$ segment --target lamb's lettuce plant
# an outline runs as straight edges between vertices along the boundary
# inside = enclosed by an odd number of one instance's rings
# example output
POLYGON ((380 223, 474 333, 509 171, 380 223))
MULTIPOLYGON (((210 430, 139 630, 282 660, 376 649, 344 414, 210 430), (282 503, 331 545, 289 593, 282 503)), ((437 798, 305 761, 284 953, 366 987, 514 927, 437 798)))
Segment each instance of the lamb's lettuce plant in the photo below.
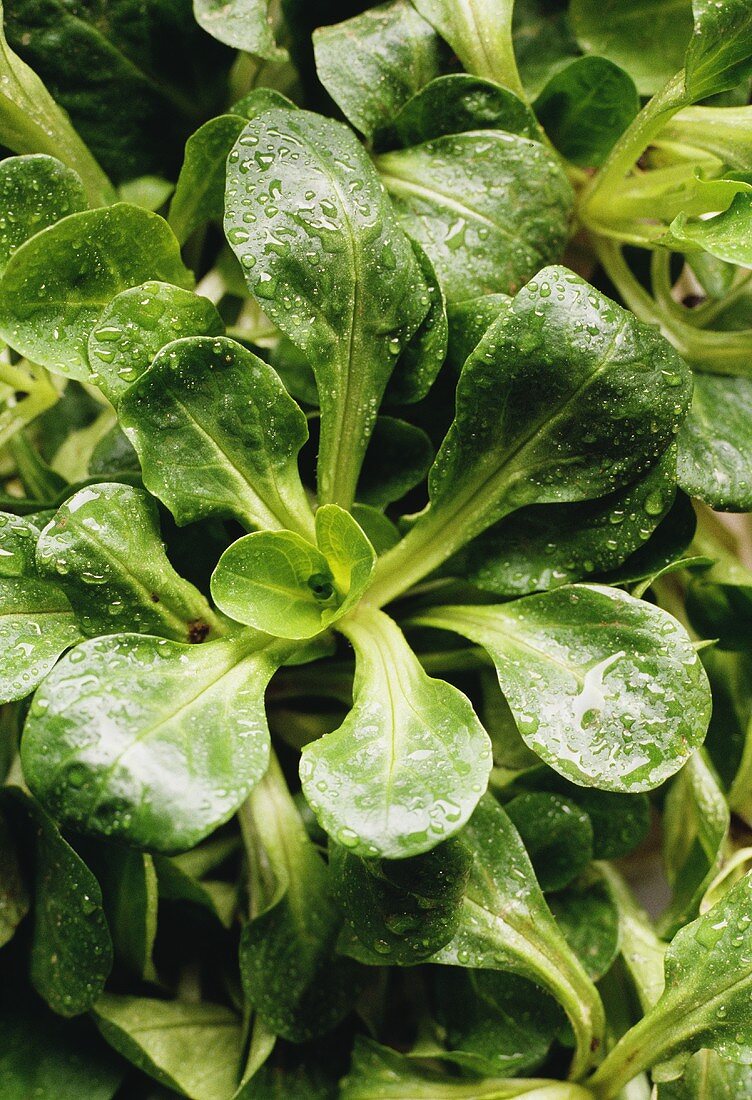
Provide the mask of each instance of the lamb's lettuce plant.
POLYGON ((752 8, 747 0, 593 3, 588 0, 390 0, 383 4, 245 0, 157 0, 93 11, 7 0, 0 54, 0 232, 0 768, 0 969, 19 1006, 0 994, 0 1077, 10 1097, 93 1097, 181 1095, 203 1100, 305 1095, 350 1098, 526 1097, 537 1100, 684 1100, 752 1095, 752 847, 752 571, 718 511, 752 511, 752 8), (626 880, 641 882, 658 837, 670 899, 657 922, 642 912, 626 880))

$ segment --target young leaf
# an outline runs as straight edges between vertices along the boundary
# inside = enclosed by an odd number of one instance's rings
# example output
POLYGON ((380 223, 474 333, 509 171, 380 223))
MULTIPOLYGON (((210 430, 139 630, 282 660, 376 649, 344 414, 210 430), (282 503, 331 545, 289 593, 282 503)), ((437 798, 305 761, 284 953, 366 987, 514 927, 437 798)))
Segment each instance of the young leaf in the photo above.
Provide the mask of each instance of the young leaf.
POLYGON ((0 206, 6 214, 0 229, 0 275, 5 268, 11 256, 27 239, 66 216, 87 209, 86 193, 77 174, 55 157, 39 154, 6 158, 0 164, 0 206))
POLYGON ((665 960, 665 990, 653 1009, 616 1044, 591 1080, 590 1085, 597 1097, 607 1100, 617 1096, 624 1085, 645 1068, 654 1067, 654 1079, 669 1080, 678 1076, 690 1055, 702 1048, 713 1049, 724 1059, 746 1065, 752 1064, 749 985, 752 954, 752 878, 746 874, 707 913, 681 929, 668 948, 665 960))
POLYGON ((121 291, 153 278, 189 288, 193 279, 182 263, 177 242, 163 218, 135 206, 119 203, 110 207, 72 214, 30 238, 12 256, 0 281, 0 334, 19 353, 57 373, 84 381, 88 376, 87 341, 103 308, 121 291))
POLYGON ((598 994, 555 923, 542 894, 523 844, 507 815, 491 795, 486 795, 480 802, 461 837, 474 856, 459 930, 453 940, 433 957, 432 962, 473 968, 507 970, 536 982, 549 992, 564 1008, 575 1032, 577 1048, 572 1066, 572 1076, 584 1073, 602 1040, 603 1010, 598 994))
POLYGON ((257 532, 237 540, 223 554, 212 577, 212 594, 219 607, 231 618, 278 637, 305 638, 319 633, 354 607, 367 587, 375 565, 375 552, 355 519, 335 505, 324 505, 316 512, 315 529, 318 547, 291 532, 257 532))
POLYGON ((105 993, 96 1003, 93 1014, 102 1035, 113 1048, 144 1072, 166 1087, 195 1100, 226 1100, 233 1096, 239 1081, 243 1046, 242 1030, 239 1018, 231 1009, 206 1001, 196 1004, 105 993))
POLYGON ((720 866, 730 823, 729 807, 718 780, 701 750, 693 755, 671 785, 664 806, 663 837, 663 859, 672 893, 671 904, 661 917, 658 930, 668 939, 697 915, 702 898, 720 866))
POLYGON ((694 1055, 689 1061, 681 1078, 675 1081, 659 1084, 656 1090, 656 1100, 752 1100, 752 1068, 722 1060, 713 1050, 703 1050, 694 1055))
POLYGON ((408 0, 392 0, 335 25, 317 28, 312 36, 318 77, 347 118, 370 141, 394 119, 400 109, 410 98, 439 73, 441 57, 440 42, 431 25, 422 18, 408 0), (342 66, 343 55, 348 57, 347 67, 342 66))
POLYGON ((183 245, 197 227, 210 220, 221 221, 223 213, 226 158, 247 123, 243 117, 235 114, 224 114, 210 120, 193 133, 186 144, 184 160, 169 210, 168 221, 179 242, 183 245))
POLYGON ((7 702, 24 698, 33 692, 50 671, 62 653, 82 637, 72 608, 64 593, 54 584, 32 577, 5 577, 0 580, 0 594, 2 606, 0 613, 0 701, 7 702))
POLYGON ((694 32, 687 50, 685 65, 685 88, 688 96, 693 102, 735 87, 752 72, 752 10, 746 0, 691 0, 694 17, 694 32))
POLYGON ((464 366, 458 387, 456 416, 429 476, 430 505, 396 549, 380 560, 371 597, 383 603, 429 573, 465 543, 514 510, 528 504, 572 502, 602 496, 635 479, 653 464, 670 444, 690 401, 690 374, 669 344, 652 328, 641 323, 566 269, 545 269, 525 287, 487 332, 464 366))
POLYGON ((196 20, 210 35, 225 44, 269 60, 284 60, 288 54, 276 45, 268 0, 194 0, 193 9, 196 20))
POLYGON ((411 859, 395 861, 364 859, 333 843, 329 847, 330 867, 336 901, 343 911, 349 928, 366 951, 365 958, 357 949, 349 952, 369 963, 383 965, 415 965, 445 946, 457 932, 472 857, 459 839, 451 839, 429 852, 411 859))
POLYGON ((84 862, 62 837, 54 823, 33 800, 16 788, 6 788, 4 805, 19 823, 33 849, 34 876, 33 928, 30 967, 32 985, 54 1011, 63 1016, 74 1016, 88 1011, 101 992, 112 966, 112 944, 102 905, 102 896, 99 884, 84 862))
POLYGON ((528 853, 540 886, 545 891, 559 890, 570 884, 590 863, 593 853, 593 830, 589 816, 574 803, 556 794, 530 791, 516 796, 504 808, 519 833, 528 853))
POLYGON ((587 52, 601 55, 622 68, 633 78, 641 95, 649 95, 655 92, 683 66, 688 42, 692 33, 692 4, 689 0, 597 0, 572 0, 568 10, 571 24, 581 46, 587 52))
POLYGON ((150 367, 119 401, 120 422, 140 456, 145 486, 165 503, 181 525, 214 515, 231 516, 250 527, 297 530, 308 536, 314 522, 298 472, 297 455, 307 436, 306 420, 272 368, 236 342, 225 338, 189 337, 164 346, 150 367))
POLYGON ((559 164, 546 147, 521 135, 488 130, 446 135, 411 148, 382 154, 375 159, 378 171, 393 200, 405 230, 420 243, 430 257, 449 303, 492 292, 513 293, 545 263, 557 260, 567 238, 572 192, 559 164))
POLYGON ((414 621, 459 632, 487 649, 495 664, 500 684, 525 743, 551 767, 573 782, 612 791, 630 792, 652 789, 676 772, 703 741, 710 716, 710 691, 705 671, 683 627, 662 609, 635 599, 619 589, 580 585, 570 586, 503 605, 430 609, 414 621))
POLYGON ((123 634, 89 640, 71 651, 35 697, 26 723, 21 750, 24 774, 31 788, 57 819, 88 833, 120 838, 133 845, 168 852, 189 848, 229 818, 267 769, 269 748, 263 697, 267 682, 288 653, 265 637, 249 631, 229 639, 193 646, 145 636, 123 634))
POLYGON ((342 920, 332 896, 329 871, 307 835, 275 758, 272 759, 268 773, 251 794, 242 812, 241 820, 250 866, 251 918, 242 932, 240 948, 241 977, 246 998, 274 1033, 299 1043, 328 1031, 348 1012, 358 992, 358 972, 355 964, 334 954, 342 920))
POLYGON ((216 617, 199 591, 176 574, 166 556, 159 529, 159 518, 154 501, 145 491, 125 485, 104 483, 83 488, 66 501, 40 535, 37 547, 37 562, 40 573, 56 583, 68 597, 82 631, 90 636, 130 630, 186 642, 202 641, 211 631, 222 632, 216 617))
POLYGON ((217 336, 223 333, 224 325, 215 307, 209 300, 170 284, 150 281, 121 292, 105 307, 89 337, 87 350, 90 369, 90 381, 99 387, 111 403, 116 405, 129 386, 146 371, 157 354, 165 345, 177 339, 190 336, 217 336))
POLYGON ((458 3, 451 0, 412 0, 418 11, 433 24, 452 49, 468 72, 494 81, 506 87, 516 94, 523 95, 516 65, 512 40, 512 28, 513 0, 462 0, 458 3))
POLYGON ((599 870, 607 885, 618 911, 619 921, 619 941, 621 954, 634 984, 642 1010, 646 1012, 659 1000, 664 988, 664 958, 667 945, 657 935, 646 913, 639 907, 623 879, 611 864, 601 863, 599 870))
POLYGON ((362 612, 339 623, 356 650, 355 706, 340 728, 303 748, 300 767, 303 790, 320 823, 335 840, 355 854, 365 857, 404 858, 424 853, 463 828, 486 785, 491 763, 490 743, 467 698, 452 685, 428 677, 408 647, 398 627, 380 611, 362 612))
POLYGON ((597 167, 602 163, 622 133, 632 121, 640 109, 640 101, 634 82, 623 69, 602 57, 583 57, 573 61, 564 69, 554 74, 535 102, 535 111, 548 137, 567 160, 586 167, 597 167))
POLYGON ((423 319, 430 305, 429 293, 409 242, 402 232, 367 155, 349 129, 306 111, 272 110, 248 124, 228 159, 225 233, 242 266, 250 288, 271 320, 302 350, 316 375, 321 411, 321 439, 318 464, 319 494, 322 502, 337 503, 346 508, 352 504, 357 478, 381 397, 398 358, 423 319))
POLYGON ((489 129, 522 135, 534 140, 540 139, 540 128, 530 107, 513 93, 492 81, 462 73, 455 73, 433 79, 406 102, 383 137, 382 142, 393 141, 405 147, 416 145, 450 134, 489 129))

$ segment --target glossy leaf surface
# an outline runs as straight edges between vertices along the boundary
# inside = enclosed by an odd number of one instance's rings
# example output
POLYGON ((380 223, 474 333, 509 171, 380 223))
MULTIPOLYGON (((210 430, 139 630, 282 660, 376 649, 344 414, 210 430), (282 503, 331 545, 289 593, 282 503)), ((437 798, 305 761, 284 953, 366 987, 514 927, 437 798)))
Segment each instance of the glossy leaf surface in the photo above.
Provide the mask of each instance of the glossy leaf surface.
POLYGON ((222 43, 264 58, 277 59, 284 54, 275 43, 269 0, 198 0, 193 1, 193 10, 197 21, 207 32, 222 43))
POLYGON ((49 672, 64 651, 80 639, 81 635, 73 610, 65 595, 56 585, 33 577, 5 577, 0 580, 1 606, 0 625, 0 699, 5 702, 24 698, 34 690, 49 672))
POLYGON ((87 203, 84 188, 76 173, 54 157, 38 154, 8 158, 0 163, 0 205, 5 212, 5 220, 0 232, 0 274, 4 269, 10 257, 27 239, 66 216, 86 209, 87 203))
POLYGON ((414 5, 421 14, 432 23, 449 44, 466 70, 475 75, 494 80, 515 92, 520 89, 512 45, 512 26, 513 0, 414 0, 414 5))

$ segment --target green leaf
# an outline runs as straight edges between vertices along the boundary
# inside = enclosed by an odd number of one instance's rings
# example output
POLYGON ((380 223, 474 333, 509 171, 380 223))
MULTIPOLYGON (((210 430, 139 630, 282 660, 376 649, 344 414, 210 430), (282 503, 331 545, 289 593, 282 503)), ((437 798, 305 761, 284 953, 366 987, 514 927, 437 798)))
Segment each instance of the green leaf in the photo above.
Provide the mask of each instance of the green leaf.
POLYGON ((355 606, 368 586, 376 561, 373 547, 355 520, 336 505, 324 505, 316 511, 315 530, 318 547, 292 532, 258 532, 239 539, 224 552, 212 577, 212 594, 218 606, 231 618, 278 637, 310 638, 335 622, 355 606))
POLYGON ((180 526, 210 516, 232 516, 247 526, 276 529, 292 528, 308 536, 314 521, 298 474, 297 455, 307 436, 306 417, 288 395, 275 371, 237 342, 226 338, 190 337, 165 345, 150 367, 122 396, 119 407, 120 421, 141 459, 144 482, 150 491, 167 505, 180 526))
POLYGON ((671 224, 667 241, 672 248, 690 252, 697 249, 702 249, 721 260, 745 266, 752 266, 752 195, 744 192, 736 194, 727 210, 710 218, 689 221, 686 214, 680 213, 671 224))
POLYGON ((81 636, 73 610, 64 594, 57 586, 33 577, 7 577, 0 580, 0 701, 7 702, 24 698, 34 691, 50 671, 65 650, 79 640, 81 636))
POLYGON ((403 420, 381 415, 376 422, 365 458, 358 484, 357 496, 359 501, 370 506, 383 508, 405 496, 408 491, 423 481, 433 461, 434 453, 430 439, 423 430, 403 420))
POLYGON ((645 1068, 654 1067, 653 1080, 669 1080, 678 1076, 690 1055, 703 1048, 714 1049, 722 1058, 745 1065, 752 1064, 749 985, 752 960, 752 878, 746 874, 704 915, 681 929, 668 948, 665 959, 665 990, 655 1006, 621 1040, 609 1054, 592 1079, 591 1084, 597 1096, 607 1100, 618 1095, 621 1087, 645 1068))
POLYGON ((691 0, 694 17, 694 33, 688 48, 685 63, 685 90, 693 102, 734 87, 752 73, 752 11, 746 0, 691 0))
POLYGON ((0 577, 12 577, 35 576, 35 558, 36 544, 41 530, 36 520, 0 512, 0 577))
POLYGON ((683 66, 687 47, 692 33, 692 4, 688 0, 572 0, 569 9, 570 21, 581 47, 587 52, 599 54, 623 68, 634 80, 641 95, 649 95, 655 92, 683 66))
POLYGON ((634 480, 652 466, 671 443, 689 403, 691 379, 687 368, 655 329, 641 323, 568 270, 556 267, 545 269, 525 287, 487 332, 465 364, 458 386, 455 418, 429 475, 430 505, 399 545, 379 562, 370 598, 383 603, 432 571, 465 543, 508 514, 527 504, 573 502, 603 496, 634 480))
POLYGON ((243 117, 231 113, 211 119, 193 133, 186 144, 184 159, 169 210, 168 221, 179 242, 184 243, 195 229, 207 221, 221 221, 223 213, 227 156, 247 123, 243 117))
POLYGON ((69 214, 85 210, 87 206, 86 194, 77 174, 55 157, 38 154, 8 158, 0 163, 0 205, 4 212, 3 224, 0 228, 0 275, 13 254, 26 240, 69 214))
POLYGON ((0 3, 0 82, 2 89, 0 96, 0 143, 19 154, 52 154, 80 176, 89 201, 94 205, 110 201, 113 194, 111 185, 71 123, 65 112, 55 101, 39 77, 10 47, 6 38, 6 19, 0 3))
POLYGON ((392 140, 403 146, 412 146, 450 134, 489 129, 522 135, 532 139, 540 139, 540 130, 532 109, 515 94, 491 81, 461 73, 456 73, 434 78, 406 102, 381 140, 392 140))
POLYGON ((225 232, 243 268, 249 287, 268 316, 302 351, 316 374, 321 410, 321 439, 318 463, 319 494, 322 502, 351 506, 358 474, 383 392, 399 356, 429 310, 430 296, 412 248, 399 225, 370 160, 352 132, 338 123, 304 111, 274 110, 249 123, 228 159, 225 232))
POLYGON ((449 942, 456 933, 472 857, 459 839, 452 839, 428 852, 410 859, 395 861, 362 859, 338 844, 330 843, 329 853, 335 898, 352 933, 366 950, 365 958, 356 950, 347 952, 373 964, 411 966, 424 960, 449 942))
POLYGON ((634 984, 642 1010, 647 1011, 659 1000, 664 988, 664 958, 667 945, 657 935, 647 915, 637 904, 627 885, 613 866, 603 862, 598 868, 607 885, 619 914, 619 939, 621 955, 634 984))
POLYGON ((203 858, 205 851, 218 853, 217 862, 221 862, 236 849, 237 842, 235 837, 227 838, 218 837, 207 842, 202 846, 180 856, 168 857, 156 854, 151 857, 157 875, 159 898, 173 902, 186 902, 206 908, 225 928, 231 928, 238 905, 238 889, 236 884, 205 877, 216 865, 210 859, 206 867, 203 858))
POLYGON ((16 844, 4 812, 0 809, 0 947, 4 947, 12 938, 18 926, 29 911, 30 901, 22 873, 16 844))
POLYGON ((577 1048, 572 1066, 572 1075, 584 1073, 602 1040, 603 1010, 597 992, 558 928, 546 904, 521 839, 504 811, 490 794, 480 801, 461 838, 474 854, 460 927, 454 939, 433 957, 433 962, 479 969, 509 970, 542 986, 563 1006, 575 1032, 577 1048))
POLYGON ((88 1100, 111 1100, 118 1090, 122 1076, 122 1065, 99 1037, 89 1020, 66 1020, 51 1012, 36 998, 23 991, 21 975, 8 970, 7 964, 2 975, 3 994, 0 1003, 0 1079, 3 1084, 4 1100, 72 1100, 84 1097, 88 1100))
POLYGON ((535 102, 535 112, 549 138, 566 159, 578 165, 593 167, 600 166, 622 133, 636 116, 640 108, 638 92, 630 76, 618 66, 602 57, 582 57, 574 60, 566 67, 553 75, 535 102))
POLYGON ((269 12, 270 0, 193 0, 193 9, 195 17, 201 27, 219 41, 227 45, 266 59, 275 60, 283 59, 288 55, 276 45, 272 22, 269 12))
POLYGON ((344 1100, 456 1100, 507 1100, 526 1096, 530 1100, 591 1100, 590 1092, 576 1084, 542 1080, 489 1078, 485 1080, 452 1078, 438 1074, 435 1069, 424 1067, 413 1058, 407 1057, 362 1036, 357 1036, 350 1072, 342 1083, 340 1097, 344 1100))
POLYGON ((717 777, 702 752, 696 752, 672 783, 664 804, 663 831, 663 861, 672 894, 671 904, 661 916, 659 928, 665 938, 669 938, 698 914, 701 900, 720 866, 730 825, 729 808, 717 777))
POLYGON ((97 880, 75 851, 61 836, 55 824, 33 800, 16 788, 5 790, 5 807, 19 823, 33 851, 34 881, 33 922, 30 973, 33 986, 55 1012, 63 1016, 75 1016, 88 1010, 100 995, 112 966, 112 944, 102 905, 102 894, 97 880))
POLYGON ((521 837, 541 888, 545 891, 559 890, 568 885, 587 867, 593 857, 593 830, 589 816, 573 802, 553 793, 531 791, 518 795, 505 805, 505 810, 521 837))
POLYGON ((658 1085, 656 1092, 656 1100, 752 1100, 752 1069, 748 1066, 742 1066, 722 1060, 713 1050, 704 1050, 699 1052, 690 1059, 682 1077, 676 1081, 658 1085))
POLYGON ((597 876, 587 875, 566 889, 547 898, 549 906, 570 947, 574 951, 592 980, 597 981, 607 973, 619 952, 619 912, 606 885, 597 876))
MULTIPOLYGON (((722 163, 739 172, 752 171, 752 133, 750 129, 750 117, 752 113, 748 105, 737 108, 697 106, 684 109, 670 119, 661 132, 661 139, 703 150, 718 158, 722 163)), ((722 268, 724 280, 732 273, 722 268)), ((722 292, 712 296, 723 297, 722 292)), ((692 256, 693 264, 697 257, 692 256)))
POLYGON ((467 698, 453 686, 427 676, 396 625, 381 612, 364 610, 340 622, 340 628, 356 649, 355 706, 340 728, 303 748, 300 771, 304 794, 324 829, 340 844, 361 857, 405 858, 426 852, 461 829, 469 817, 485 787, 491 764, 490 743, 467 698))
POLYGON ((513 15, 513 41, 517 63, 524 88, 531 100, 536 97, 555 72, 581 53, 573 35, 567 11, 551 8, 547 0, 516 0, 513 15))
POLYGON ((207 299, 167 283, 148 281, 144 284, 124 290, 110 301, 101 314, 89 337, 87 351, 91 374, 89 380, 100 388, 107 398, 116 406, 129 386, 144 374, 159 351, 167 344, 177 339, 192 336, 219 336, 224 330, 224 325, 214 305, 207 299))
POLYGON ((189 848, 229 818, 267 768, 269 747, 263 699, 266 683, 288 653, 265 637, 247 631, 230 639, 193 646, 130 633, 90 640, 74 648, 36 695, 26 723, 21 750, 24 774, 31 788, 57 819, 88 833, 123 839, 132 845, 169 852, 189 848))
POLYGON ((400 405, 418 402, 427 395, 446 360, 449 331, 444 294, 431 261, 420 245, 412 238, 410 242, 427 287, 429 309, 420 325, 400 356, 387 385, 384 402, 400 405))
POLYGON ((196 1004, 106 993, 97 1001, 93 1014, 100 1031, 109 1044, 137 1067, 163 1085, 195 1100, 226 1100, 234 1094, 240 1076, 243 1042, 240 1020, 231 1009, 206 1001, 196 1004))
POLYGON ((539 986, 508 972, 458 969, 445 967, 436 971, 433 987, 437 1017, 446 1034, 444 1041, 448 1049, 441 1056, 465 1069, 488 1076, 507 1076, 533 1071, 541 1065, 562 1022, 562 1013, 554 1001, 543 993, 539 986))
POLYGON ((348 1012, 358 992, 358 970, 353 962, 334 954, 343 919, 333 900, 329 872, 308 836, 274 757, 268 773, 251 794, 241 817, 249 861, 251 889, 251 919, 242 932, 240 948, 240 969, 246 999, 275 1033, 297 1043, 329 1031, 348 1012))
POLYGON ((472 74, 492 80, 518 94, 523 94, 516 65, 512 40, 512 28, 513 0, 419 0, 413 0, 414 6, 437 30, 449 44, 465 69, 472 74))
POLYGON ((752 380, 744 378, 731 378, 698 373, 695 377, 691 411, 679 433, 678 478, 680 486, 690 495, 699 498, 717 510, 752 511, 752 462, 749 445, 752 410, 752 380))
POLYGON ((202 594, 175 572, 167 558, 160 534, 158 513, 153 499, 142 490, 125 485, 103 483, 80 489, 61 507, 39 537, 36 558, 40 574, 56 582, 69 599, 79 626, 86 635, 111 634, 128 630, 188 642, 202 641, 211 631, 221 632, 217 619, 202 594))
POLYGON ((672 447, 655 465, 646 474, 624 488, 591 501, 553 505, 534 505, 519 510, 490 528, 460 551, 447 565, 448 572, 464 577, 483 590, 501 596, 525 595, 537 590, 546 590, 616 568, 642 547, 669 512, 675 494, 676 472, 676 452, 672 447))
POLYGON ((134 977, 140 980, 155 981, 157 976, 152 959, 152 955, 157 929, 158 883, 152 856, 122 846, 89 842, 83 850, 96 876, 102 890, 104 910, 112 937, 116 960, 134 977))
POLYGON ((651 790, 676 772, 703 741, 710 716, 710 692, 705 671, 683 627, 662 609, 635 599, 618 589, 577 584, 502 605, 434 609, 421 613, 415 622, 455 631, 485 647, 495 663, 501 686, 525 743, 556 771, 576 783, 619 792, 651 790))
POLYGON ((404 104, 425 85, 439 74, 441 58, 440 42, 434 30, 407 0, 392 0, 335 25, 316 28, 313 37, 317 74, 322 83, 349 121, 371 140, 392 121, 404 104), (344 56, 349 60, 346 68, 341 64, 344 56))
POLYGON ((181 261, 178 244, 166 223, 157 215, 123 202, 110 207, 72 214, 27 240, 12 256, 0 281, 0 335, 21 354, 55 372, 84 381, 88 376, 87 341, 101 312, 118 292, 153 278, 188 287, 193 280, 181 261))
POLYGON ((572 192, 558 161, 546 147, 521 135, 489 130, 446 135, 408 149, 385 153, 375 158, 378 171, 391 196, 405 230, 420 243, 431 258, 449 303, 492 292, 513 293, 544 264, 558 259, 567 238, 572 192))

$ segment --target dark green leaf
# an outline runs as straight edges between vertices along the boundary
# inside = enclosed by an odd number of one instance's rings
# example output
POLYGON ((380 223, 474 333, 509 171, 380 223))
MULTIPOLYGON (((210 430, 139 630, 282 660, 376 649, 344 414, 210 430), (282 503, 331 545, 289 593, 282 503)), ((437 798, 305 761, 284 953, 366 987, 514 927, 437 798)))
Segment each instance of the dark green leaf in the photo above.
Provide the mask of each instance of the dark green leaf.
POLYGON ((552 76, 535 102, 536 114, 549 138, 566 159, 578 165, 593 167, 601 165, 617 140, 640 110, 640 100, 632 79, 623 69, 602 57, 583 57, 575 60, 552 76))
POLYGON ((88 356, 91 373, 90 381, 99 387, 115 406, 128 387, 146 371, 159 351, 167 344, 177 339, 192 336, 219 336, 225 328, 214 306, 209 300, 170 284, 148 281, 142 285, 123 291, 110 301, 98 319, 88 339, 88 356))
POLYGON ((0 228, 0 275, 13 254, 27 239, 71 213, 85 210, 87 206, 86 196, 81 182, 76 173, 54 157, 40 154, 8 158, 0 163, 0 206, 4 212, 3 222, 0 228))
POLYGON ((0 701, 5 702, 21 699, 30 694, 48 674, 62 653, 82 637, 73 610, 64 594, 56 585, 31 577, 9 577, 0 579, 0 701))
POLYGON ((696 374, 691 411, 679 434, 678 479, 686 492, 703 500, 716 510, 752 510, 752 461, 749 444, 749 430, 752 414, 752 379, 696 374))
POLYGON ((516 58, 523 85, 531 100, 539 93, 554 73, 579 54, 580 50, 572 32, 567 12, 551 5, 547 0, 516 0, 513 15, 513 40, 516 58))
POLYGON ((36 695, 26 723, 21 752, 26 781, 57 818, 90 833, 121 838, 134 845, 166 852, 189 848, 230 817, 265 771, 270 751, 264 711, 264 690, 272 673, 288 654, 265 637, 247 631, 233 638, 194 646, 131 634, 92 639, 73 649, 36 695))
POLYGON ((225 114, 209 120, 190 137, 186 145, 184 160, 170 207, 168 220, 178 240, 183 244, 195 229, 208 220, 221 220, 223 215, 226 163, 227 156, 247 123, 243 117, 235 114, 225 114))
POLYGON ((458 3, 454 0, 413 0, 414 5, 421 14, 434 25, 443 38, 447 41, 465 69, 472 74, 493 80, 519 95, 521 87, 517 71, 512 41, 512 19, 514 0, 462 0, 458 3))
POLYGON ((411 404, 421 400, 427 395, 446 359, 449 334, 445 298, 432 263, 422 247, 412 239, 411 244, 427 287, 429 306, 426 315, 399 358, 387 386, 385 397, 386 403, 411 404))
POLYGON ((35 576, 35 555, 36 545, 40 532, 40 527, 35 519, 26 518, 8 513, 0 513, 0 576, 14 577, 35 576))
POLYGON ((599 980, 609 970, 619 951, 619 912, 606 885, 596 877, 587 877, 547 899, 552 912, 570 947, 581 961, 590 978, 594 981, 599 980))
POLYGON ((44 529, 37 545, 37 562, 40 573, 56 583, 68 597, 82 631, 89 636, 130 630, 186 642, 202 641, 211 631, 222 632, 216 617, 199 591, 176 574, 167 558, 160 534, 158 513, 153 500, 144 491, 124 484, 93 484, 70 497, 44 529))
POLYGON ((156 976, 152 956, 157 927, 158 885, 152 856, 122 846, 90 842, 84 850, 101 886, 104 910, 112 937, 115 957, 137 980, 156 981, 156 976))
POLYGON ((505 809, 520 835, 529 856, 539 883, 544 891, 559 890, 571 883, 589 864, 593 855, 593 830, 589 816, 573 802, 553 793, 528 792, 518 795, 505 805, 505 809))
POLYGON ((29 898, 21 869, 17 847, 4 812, 0 811, 0 947, 4 947, 12 938, 17 927, 29 911, 29 898))
POLYGON ((197 21, 210 35, 225 44, 261 57, 274 60, 283 59, 287 54, 276 45, 271 16, 269 12, 270 0, 193 0, 193 10, 197 21))
POLYGON ((672 1082, 661 1084, 657 1087, 656 1100, 752 1100, 752 1068, 724 1061, 712 1050, 704 1050, 699 1052, 691 1058, 681 1078, 672 1082))
POLYGON ((365 458, 358 484, 357 496, 360 502, 375 507, 384 507, 402 498, 412 488, 423 480, 433 461, 434 453, 429 437, 419 428, 403 420, 382 416, 377 419, 365 458))
POLYGON ((491 764, 490 743, 467 698, 453 686, 427 676, 396 625, 382 612, 359 610, 358 615, 341 621, 340 627, 355 647, 357 661, 353 708, 341 728, 304 747, 300 769, 304 794, 323 827, 340 844, 362 857, 404 858, 424 853, 463 828, 485 787, 491 764))
POLYGON ((382 395, 399 356, 427 313, 431 298, 409 241, 403 234, 367 154, 350 131, 338 123, 307 112, 278 109, 249 123, 229 157, 225 225, 226 235, 244 269, 248 285, 266 313, 302 351, 316 374, 321 411, 321 439, 318 462, 320 498, 347 508, 352 504, 358 474, 382 395))
POLYGON ((249 527, 279 529, 289 527, 309 536, 314 522, 298 473, 297 455, 308 434, 304 415, 287 393, 275 371, 241 345, 227 338, 191 337, 166 345, 149 368, 119 402, 120 421, 141 459, 146 487, 167 505, 180 525, 214 515, 235 517, 249 527))
POLYGON ((192 278, 180 259, 178 244, 166 223, 159 216, 129 204, 119 203, 111 207, 72 214, 27 240, 12 256, 0 281, 0 333, 17 351, 49 369, 69 377, 84 379, 88 377, 87 341, 103 308, 121 291, 153 278, 190 287, 192 278))

